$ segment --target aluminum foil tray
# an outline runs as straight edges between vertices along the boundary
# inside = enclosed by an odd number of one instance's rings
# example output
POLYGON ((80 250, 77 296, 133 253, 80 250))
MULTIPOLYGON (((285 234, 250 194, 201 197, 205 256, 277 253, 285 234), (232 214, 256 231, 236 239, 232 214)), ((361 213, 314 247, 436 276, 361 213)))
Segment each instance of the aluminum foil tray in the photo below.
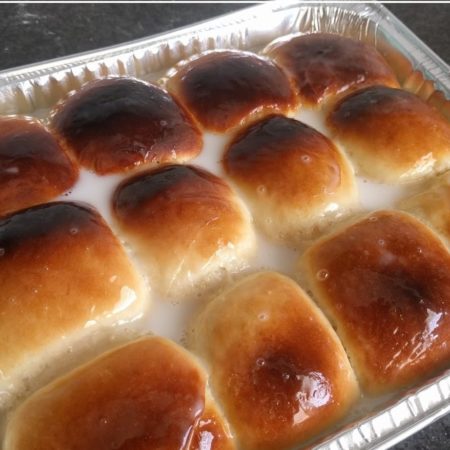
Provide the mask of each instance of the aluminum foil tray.
MULTIPOLYGON (((364 40, 376 46, 393 68, 403 88, 413 92, 439 109, 450 121, 450 68, 431 50, 381 4, 325 4, 295 1, 277 1, 253 7, 170 32, 108 48, 0 72, 0 114, 26 114, 40 116, 40 112, 52 106, 70 91, 93 79, 110 75, 125 75, 155 81, 169 68, 180 60, 208 49, 227 48, 258 50, 277 37, 295 32, 333 32, 364 40)), ((438 377, 408 392, 389 399, 375 402, 371 414, 362 418, 357 413, 331 435, 323 436, 320 443, 315 442, 310 448, 326 450, 385 449, 389 447, 450 412, 450 371, 446 371, 438 377)))

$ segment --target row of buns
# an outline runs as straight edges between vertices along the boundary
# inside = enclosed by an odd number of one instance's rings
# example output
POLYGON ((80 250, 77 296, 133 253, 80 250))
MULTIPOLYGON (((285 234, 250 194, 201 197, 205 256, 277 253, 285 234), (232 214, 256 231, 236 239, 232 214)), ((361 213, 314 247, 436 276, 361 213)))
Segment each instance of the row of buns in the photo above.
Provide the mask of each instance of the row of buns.
MULTIPOLYGON (((400 88, 393 72, 375 48, 362 42, 335 35, 320 33, 283 38, 269 45, 261 56, 249 52, 226 50, 208 52, 176 65, 161 82, 163 87, 130 78, 112 78, 92 81, 73 92, 51 112, 48 131, 38 121, 2 118, 0 125, 0 161, 2 197, 1 214, 50 200, 72 187, 78 176, 79 165, 100 175, 125 172, 138 168, 153 168, 160 164, 182 163, 197 157, 202 150, 204 130, 220 133, 231 131, 235 137, 224 153, 225 171, 237 185, 242 186, 241 176, 248 178, 256 164, 280 164, 294 167, 288 179, 295 179, 301 169, 297 156, 305 161, 316 153, 323 156, 315 171, 321 172, 324 163, 348 184, 347 178, 354 178, 348 161, 336 163, 347 155, 359 174, 379 182, 402 183, 429 176, 449 168, 450 125, 436 110, 418 97, 400 88), (252 162, 252 168, 240 167, 240 174, 232 164, 236 145, 255 145, 254 140, 273 132, 276 139, 271 116, 279 117, 278 122, 305 106, 321 109, 327 117, 328 134, 332 141, 320 145, 337 148, 319 151, 315 142, 308 146, 308 133, 292 132, 288 144, 296 149, 287 151, 274 143, 271 159, 264 153, 252 162)), ((336 191, 338 201, 330 200, 338 208, 340 192, 332 187, 333 181, 326 178, 321 182, 325 191, 336 191)), ((254 192, 257 187, 248 181, 242 190, 254 192)), ((285 126, 300 129, 302 125, 287 121, 285 126)), ((287 195, 283 185, 277 196, 287 195)), ((357 195, 354 189, 350 197, 357 195)))
MULTIPOLYGON (((134 79, 107 79, 87 84, 54 110, 48 130, 36 121, 10 118, 0 120, 0 195, 2 207, 0 223, 0 341, 6 350, 0 356, 1 388, 7 390, 16 378, 30 376, 49 350, 63 341, 71 344, 99 327, 108 328, 147 315, 150 301, 142 270, 161 294, 182 297, 188 287, 210 286, 225 273, 243 271, 257 243, 249 209, 258 227, 274 238, 289 243, 316 236, 325 216, 329 224, 357 209, 357 192, 351 160, 361 173, 382 181, 403 182, 445 170, 450 146, 450 128, 446 120, 420 99, 398 88, 395 78, 376 50, 359 42, 328 35, 309 35, 273 43, 266 52, 273 60, 238 51, 212 52, 179 65, 166 84, 168 91, 134 79), (121 182, 112 199, 113 220, 140 263, 139 269, 96 209, 78 203, 58 202, 44 204, 74 185, 80 165, 101 174, 151 166, 121 182), (199 167, 182 164, 200 154, 202 143, 201 130, 234 131, 223 157, 224 172, 245 200, 245 204, 225 181, 199 167), (322 107, 333 139, 286 115, 302 104, 322 107), (423 146, 422 136, 429 135, 428 146, 423 146), (362 57, 352 65, 354 52, 362 57), (292 64, 293 54, 301 64, 292 64)), ((309 294, 285 276, 265 271, 244 278, 211 300, 195 320, 189 346, 196 357, 163 338, 147 337, 112 351, 57 380, 28 398, 8 419, 4 450, 63 448, 178 449, 285 449, 314 437, 345 416, 363 392, 372 396, 409 386, 447 365, 448 309, 446 298, 450 258, 447 247, 446 182, 444 177, 434 186, 400 205, 420 218, 396 211, 380 211, 363 218, 357 217, 313 243, 299 262, 298 273, 309 294)))
MULTIPOLYGON (((438 372, 449 364, 450 306, 450 253, 444 240, 424 223, 408 213, 386 209, 355 219, 315 242, 298 261, 297 271, 310 295, 292 280, 276 272, 261 272, 245 276, 210 300, 194 318, 187 344, 204 368, 199 370, 197 360, 168 341, 157 337, 143 339, 104 355, 36 392, 8 418, 5 449, 84 448, 153 448, 160 438, 162 448, 195 448, 173 443, 167 436, 174 436, 174 426, 183 445, 193 440, 199 425, 206 427, 205 436, 220 435, 219 443, 206 448, 235 448, 231 436, 244 449, 287 449, 316 436, 344 417, 360 397, 360 388, 367 397, 402 390, 438 372), (200 372, 204 383, 193 392, 184 391, 196 377, 183 374, 184 364, 200 372), (187 359, 180 368, 170 348, 187 359), (198 411, 184 403, 188 399, 198 406, 198 411)), ((53 203, 22 211, 0 224, 0 242, 3 250, 0 265, 2 286, 0 339, 4 344, 1 360, 3 389, 25 375, 33 377, 31 363, 45 360, 49 349, 59 341, 73 343, 81 329, 90 332, 103 322, 106 327, 144 315, 147 305, 142 280, 112 233, 94 210, 73 203, 53 203)))
MULTIPOLYGON (((295 119, 280 115, 271 115, 263 118, 238 132, 229 143, 223 155, 223 169, 226 176, 245 199, 259 228, 272 238, 292 244, 315 236, 333 221, 358 209, 358 192, 355 175, 349 156, 361 169, 360 173, 373 173, 381 181, 412 181, 417 177, 443 172, 447 167, 448 142, 450 142, 450 128, 445 119, 419 99, 404 91, 381 87, 371 87, 355 92, 341 101, 328 118, 329 126, 336 132, 337 142, 333 141, 315 129, 295 119), (425 134, 427 138, 425 145, 422 138, 425 134), (375 105, 375 110, 370 110, 370 105, 375 105)), ((56 139, 42 126, 34 120, 3 117, 0 121, 0 162, 2 174, 0 181, 1 215, 51 200, 74 186, 78 176, 78 169, 71 152, 63 152, 56 139)), ((120 150, 114 153, 109 145, 98 145, 102 150, 97 156, 102 163, 107 164, 103 151, 124 161, 131 155, 148 155, 140 135, 133 134, 132 151, 127 140, 123 141, 121 133, 110 133, 111 145, 120 150)), ((141 84, 133 80, 107 80, 108 84, 141 84)), ((96 145, 94 138, 89 145, 82 144, 83 151, 92 155, 97 153, 88 149, 96 145)), ((180 163, 171 158, 157 160, 163 165, 180 163)), ((169 143, 167 154, 175 152, 173 143, 169 143)), ((186 143, 182 132, 177 134, 181 142, 186 143)), ((159 169, 152 168, 147 175, 156 174, 159 169)), ((91 128, 98 130, 96 125, 92 123, 91 128)))
POLYGON ((210 449, 235 448, 235 441, 245 449, 275 449, 290 448, 316 435, 347 414, 360 395, 354 368, 364 392, 379 393, 408 386, 448 364, 448 302, 445 295, 450 286, 448 271, 450 256, 444 245, 421 223, 405 213, 382 211, 371 215, 324 239, 311 248, 303 262, 319 303, 328 314, 350 355, 351 367, 343 346, 326 317, 295 282, 277 273, 258 273, 245 278, 209 302, 194 322, 190 345, 209 372, 209 389, 206 384, 207 375, 196 359, 174 344, 157 337, 144 338, 112 351, 43 388, 23 403, 9 419, 4 449, 85 448, 125 448, 210 449), (402 234, 408 237, 407 246, 395 238, 402 234), (432 286, 423 281, 432 277, 432 286), (382 245, 377 238, 381 236, 386 239, 382 245), (417 255, 418 244, 424 249, 417 255), (361 244, 367 244, 367 255, 361 244))

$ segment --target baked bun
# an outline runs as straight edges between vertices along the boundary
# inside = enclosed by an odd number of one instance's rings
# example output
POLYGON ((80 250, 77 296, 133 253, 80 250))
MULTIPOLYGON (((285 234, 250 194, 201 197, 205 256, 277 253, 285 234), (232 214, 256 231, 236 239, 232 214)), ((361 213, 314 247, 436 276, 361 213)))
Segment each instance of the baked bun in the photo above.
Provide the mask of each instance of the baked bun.
POLYGON ((6 217, 0 220, 0 359, 0 390, 14 384, 14 380, 23 380, 38 372, 59 351, 64 352, 80 339, 99 327, 133 319, 141 315, 145 306, 142 282, 116 238, 98 213, 89 207, 80 204, 59 202, 36 206, 6 217))
POLYGON ((126 171, 143 165, 152 166, 166 162, 185 161, 193 158, 200 153, 202 146, 201 134, 193 122, 166 91, 152 84, 130 78, 108 78, 89 82, 71 95, 62 103, 57 106, 52 115, 51 126, 64 148, 75 155, 81 165, 101 175, 126 171))
POLYGON ((243 267, 255 244, 255 239, 250 216, 245 207, 226 183, 216 176, 200 168, 186 165, 169 165, 158 169, 139 174, 123 182, 116 190, 113 200, 113 210, 119 225, 124 232, 126 241, 132 244, 134 252, 143 263, 153 286, 164 295, 182 297, 194 292, 200 292, 203 285, 210 284, 224 275, 228 271, 235 271, 243 267))
POLYGON ((172 73, 168 81, 167 87, 186 109, 190 111, 204 128, 211 131, 222 132, 241 124, 245 121, 251 120, 273 112, 286 112, 296 106, 296 100, 288 79, 279 67, 269 60, 248 52, 226 50, 208 52, 179 65, 178 69, 172 73))
POLYGON ((338 232, 321 240, 305 253, 305 270, 318 303, 329 316, 336 327, 363 387, 369 394, 379 394, 408 386, 433 373, 438 369, 450 363, 450 276, 450 255, 444 245, 429 228, 408 214, 394 211, 378 211, 338 232))
POLYGON ((394 73, 387 63, 375 47, 360 41, 335 34, 321 33, 287 36, 270 43, 264 52, 289 74, 297 88, 298 95, 302 104, 316 106, 346 92, 366 86, 375 84, 395 87, 399 86, 394 73))
POLYGON ((204 359, 209 367, 212 391, 221 404, 241 447, 247 450, 276 450, 287 449, 314 436, 345 415, 358 396, 358 386, 344 350, 333 330, 321 312, 300 288, 291 279, 276 273, 266 272, 249 276, 210 302, 195 322, 191 343, 194 351, 204 359))
POLYGON ((328 124, 339 144, 343 146, 362 174, 379 182, 396 183, 406 182, 445 170, 450 166, 450 123, 432 107, 413 94, 403 90, 380 86, 373 86, 353 93, 339 101, 328 117, 328 124))
POLYGON ((244 130, 233 139, 224 156, 224 167, 227 174, 241 191, 250 207, 257 223, 269 236, 279 240, 294 242, 310 237, 326 224, 343 214, 357 204, 357 193, 351 166, 330 140, 314 129, 296 120, 282 116, 274 115, 263 119, 244 130))
POLYGON ((205 409, 205 393, 206 375, 193 358, 185 350, 165 339, 157 337, 148 337, 130 343, 103 355, 89 363, 59 379, 37 392, 20 406, 11 418, 7 426, 4 450, 39 450, 62 449, 105 450, 115 449, 138 450, 154 449, 163 450, 196 450, 187 445, 192 438, 193 430, 198 423, 205 409))
POLYGON ((29 118, 11 117, 0 117, 0 216, 53 199, 74 185, 78 177, 78 169, 62 150, 55 139, 39 121, 29 118))
POLYGON ((450 243, 450 173, 446 173, 438 178, 424 191, 403 200, 399 203, 399 207, 413 214, 429 224, 445 238, 450 243))

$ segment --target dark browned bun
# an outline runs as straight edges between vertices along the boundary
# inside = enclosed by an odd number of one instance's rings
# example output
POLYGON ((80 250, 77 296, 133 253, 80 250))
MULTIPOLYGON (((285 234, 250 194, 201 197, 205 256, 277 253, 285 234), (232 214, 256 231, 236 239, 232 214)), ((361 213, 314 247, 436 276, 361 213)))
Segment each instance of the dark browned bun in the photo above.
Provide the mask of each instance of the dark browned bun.
POLYGON ((159 87, 148 83, 129 78, 108 78, 90 82, 71 95, 53 111, 51 122, 51 126, 64 148, 74 154, 83 166, 100 174, 123 172, 144 165, 150 166, 166 162, 185 161, 193 158, 201 152, 202 142, 201 133, 192 121, 167 92, 159 87))
POLYGON ((56 140, 40 122, 31 118, 9 117, 1 117, 0 122, 0 216, 28 207, 51 200, 73 186, 78 177, 78 169, 61 148, 56 140))
POLYGON ((113 200, 113 209, 117 220, 125 235, 126 240, 131 243, 135 252, 144 264, 153 285, 161 292, 170 296, 186 294, 196 288, 200 288, 199 283, 211 282, 218 276, 223 276, 226 271, 238 270, 245 262, 253 248, 255 239, 250 216, 245 207, 226 183, 218 177, 200 168, 186 165, 169 165, 162 168, 139 174, 123 182, 116 190, 113 200))
POLYGON ((317 105, 347 91, 370 85, 385 85, 395 87, 399 86, 398 82, 393 71, 375 47, 360 41, 334 34, 322 33, 288 36, 269 44, 264 52, 290 75, 296 85, 299 97, 301 102, 308 105, 317 105))
POLYGON ((194 116, 205 129, 218 132, 223 132, 248 120, 253 120, 269 113, 278 112, 286 112, 295 107, 297 103, 288 79, 281 70, 273 62, 248 52, 232 51, 226 50, 209 52, 180 65, 178 69, 168 80, 168 89, 194 116))
POLYGON ((327 137, 314 129, 296 120, 282 116, 275 115, 267 117, 245 129, 233 140, 226 151, 223 162, 226 173, 238 187, 245 197, 259 226, 271 237, 295 243, 304 238, 308 238, 324 225, 352 208, 357 202, 357 193, 352 169, 347 160, 327 137))
POLYGON ((45 364, 47 356, 60 346, 65 350, 85 332, 99 326, 134 319, 142 313, 146 305, 142 280, 133 267, 119 242, 99 214, 94 210, 81 204, 57 202, 33 207, 5 217, 0 222, 0 361, 1 375, 0 388, 14 383, 15 378, 20 379, 31 376, 35 370, 45 364))
POLYGON ((338 102, 328 116, 328 124, 338 143, 343 146, 362 174, 379 182, 397 183, 406 182, 450 168, 450 123, 435 109, 413 94, 403 90, 380 86, 372 86, 353 93, 338 102))
POLYGON ((103 355, 52 383, 34 394, 17 409, 8 424, 5 437, 4 450, 38 450, 61 449, 98 450, 185 450, 195 427, 204 412, 206 376, 204 372, 185 350, 164 338, 148 337, 130 343, 103 355))
POLYGON ((267 272, 250 275, 208 303, 195 322, 191 343, 193 350, 206 361, 210 374, 210 383, 214 394, 223 407, 240 447, 247 450, 279 450, 292 448, 322 431, 345 415, 360 393, 355 378, 343 348, 332 328, 321 312, 303 291, 291 279, 276 273, 267 272))
POLYGON ((378 211, 343 230, 321 240, 308 250, 305 256, 306 272, 319 305, 326 311, 336 326, 364 388, 368 393, 378 394, 408 386, 432 374, 450 362, 450 255, 445 246, 431 230, 408 214, 392 211, 378 211))

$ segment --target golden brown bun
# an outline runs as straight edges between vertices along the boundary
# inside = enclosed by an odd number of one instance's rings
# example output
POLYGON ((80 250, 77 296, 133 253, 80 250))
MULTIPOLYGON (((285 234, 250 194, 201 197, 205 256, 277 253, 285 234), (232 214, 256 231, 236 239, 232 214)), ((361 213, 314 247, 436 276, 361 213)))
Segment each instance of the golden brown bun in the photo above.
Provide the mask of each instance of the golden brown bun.
POLYGON ((193 349, 207 362, 210 370, 210 381, 213 392, 220 402, 242 448, 249 450, 281 450, 302 442, 322 431, 345 414, 358 395, 357 383, 343 348, 333 330, 321 312, 300 288, 291 279, 276 273, 265 272, 249 276, 209 303, 196 321, 192 338, 193 349))
POLYGON ((294 81, 301 103, 308 105, 317 105, 344 92, 375 84, 399 87, 394 73, 376 48, 363 42, 334 34, 318 33, 305 35, 287 36, 270 44, 264 51, 281 67, 287 72, 294 81))
POLYGON ((450 269, 450 255, 444 245, 431 230, 408 214, 392 211, 378 211, 341 231, 324 238, 309 249, 305 255, 306 272, 318 303, 335 324, 363 386, 368 393, 378 394, 407 386, 431 374, 441 367, 450 363, 450 269))
POLYGON ((403 90, 379 86, 374 86, 356 92, 342 99, 334 108, 328 117, 328 124, 339 143, 343 146, 362 174, 379 182, 398 183, 405 182, 441 171, 450 166, 450 123, 433 108, 413 94, 403 90))
POLYGON ((100 174, 123 172, 142 165, 151 166, 166 162, 185 161, 193 158, 201 152, 202 140, 200 132, 184 111, 176 103, 166 91, 155 85, 129 78, 109 78, 90 82, 71 95, 54 110, 51 121, 51 126, 64 148, 75 155, 81 165, 100 174))
POLYGON ((55 139, 42 124, 33 119, 14 117, 2 117, 0 121, 0 216, 53 199, 74 185, 78 177, 78 169, 62 150, 55 139))
POLYGON ((74 343, 72 338, 100 326, 133 319, 142 314, 145 305, 142 282, 116 238, 98 213, 89 207, 80 204, 59 202, 36 206, 5 217, 0 222, 0 357, 1 380, 0 389, 13 383, 14 379, 28 377, 44 365, 52 346, 59 344, 66 349, 74 343))
POLYGON ((168 80, 168 89, 195 117, 204 128, 212 131, 223 132, 244 122, 274 112, 286 112, 296 106, 296 100, 288 79, 281 70, 273 62, 249 52, 231 51, 230 50, 209 52, 180 65, 178 69, 168 80))
POLYGON ((422 220, 428 223, 434 228, 450 242, 450 173, 447 173, 437 178, 433 184, 426 190, 413 196, 403 200, 399 204, 400 208, 405 210, 420 218, 422 220))
POLYGON ((225 271, 239 270, 245 263, 247 258, 254 247, 255 239, 249 213, 227 184, 216 176, 200 168, 186 165, 171 165, 158 169, 139 174, 123 182, 114 193, 113 206, 115 217, 136 254, 144 264, 153 286, 166 296, 184 296, 224 275, 225 271))
POLYGON ((17 409, 7 426, 4 450, 42 450, 57 449, 86 450, 185 450, 194 429, 204 410, 206 377, 203 371, 186 351, 166 339, 155 337, 148 337, 133 342, 103 355, 86 365, 59 379, 37 392, 17 409))
POLYGON ((227 174, 239 188, 250 206, 257 223, 268 235, 276 239, 294 242, 311 237, 317 229, 341 215, 357 203, 357 193, 351 166, 329 139, 314 129, 296 120, 277 115, 263 119, 242 131, 229 146, 224 157, 224 167, 227 174))
POLYGON ((224 420, 207 391, 205 409, 194 430, 189 448, 189 450, 236 450, 235 444, 229 429, 228 425, 224 420))

